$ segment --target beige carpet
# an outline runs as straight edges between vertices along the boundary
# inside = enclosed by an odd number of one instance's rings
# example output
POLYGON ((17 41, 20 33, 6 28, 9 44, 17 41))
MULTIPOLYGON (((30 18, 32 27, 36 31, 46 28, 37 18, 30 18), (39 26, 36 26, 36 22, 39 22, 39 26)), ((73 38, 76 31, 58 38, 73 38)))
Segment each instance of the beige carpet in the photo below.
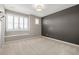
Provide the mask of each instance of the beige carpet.
POLYGON ((0 54, 3 55, 60 55, 67 54, 65 55, 75 54, 73 55, 78 54, 79 54, 79 47, 72 45, 63 43, 56 41, 54 41, 56 40, 52 38, 52 40, 45 37, 32 37, 34 38, 29 38, 17 40, 7 41, 3 47, 4 48, 0 48, 0 54))

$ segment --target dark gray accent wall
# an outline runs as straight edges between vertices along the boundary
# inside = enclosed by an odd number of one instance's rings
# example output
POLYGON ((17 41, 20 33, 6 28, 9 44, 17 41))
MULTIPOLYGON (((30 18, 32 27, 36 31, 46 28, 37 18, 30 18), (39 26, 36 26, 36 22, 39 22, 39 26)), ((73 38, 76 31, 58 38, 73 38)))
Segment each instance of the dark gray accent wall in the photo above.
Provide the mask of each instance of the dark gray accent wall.
POLYGON ((46 16, 42 18, 42 35, 45 36, 54 38, 68 42, 75 43, 75 44, 79 44, 79 5, 75 5, 77 6, 74 6, 70 8, 60 11, 50 15, 46 16))

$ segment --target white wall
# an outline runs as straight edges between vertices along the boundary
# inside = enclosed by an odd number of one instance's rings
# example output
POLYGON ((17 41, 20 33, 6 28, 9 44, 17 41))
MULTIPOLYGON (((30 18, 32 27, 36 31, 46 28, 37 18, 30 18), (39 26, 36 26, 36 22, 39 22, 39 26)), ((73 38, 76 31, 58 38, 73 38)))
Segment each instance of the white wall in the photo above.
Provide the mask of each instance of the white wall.
POLYGON ((31 15, 30 16, 30 33, 36 35, 41 35, 41 18, 31 15), (38 18, 39 20, 39 24, 35 24, 35 19, 38 18))
MULTIPOLYGON (((0 35, 1 33, 0 38, 1 36, 0 41, 0 47, 4 44, 5 40, 4 41, 5 35, 4 37, 5 33, 5 18, 4 18, 0 19, 1 21, 2 19, 1 24, 1 28, 0 26, 1 30, 0 35)), ((3 12, 5 15, 5 11, 3 5, 0 5, 0 11, 4 11, 3 12)))

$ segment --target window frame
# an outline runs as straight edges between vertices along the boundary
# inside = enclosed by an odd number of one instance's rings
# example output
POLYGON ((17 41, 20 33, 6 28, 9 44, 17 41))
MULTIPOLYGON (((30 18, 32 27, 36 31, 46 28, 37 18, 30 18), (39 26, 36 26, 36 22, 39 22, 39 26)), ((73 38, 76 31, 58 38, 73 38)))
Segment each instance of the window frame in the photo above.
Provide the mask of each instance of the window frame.
POLYGON ((6 13, 6 31, 29 31, 29 17, 27 15, 15 14, 12 12, 13 13, 9 12, 11 13, 7 12, 6 13), (13 15, 13 29, 8 29, 8 19, 7 21, 8 17, 8 13, 9 14, 13 15), (14 16, 18 16, 18 27, 19 28, 15 29, 14 24, 14 16), (23 17, 23 29, 20 29, 20 17, 23 17), (27 27, 25 30, 24 25, 25 25, 24 22, 24 18, 27 18, 28 23, 27 24, 26 23, 27 27))
POLYGON ((39 18, 35 18, 35 24, 37 25, 41 24, 40 23, 39 19, 40 20, 39 18))

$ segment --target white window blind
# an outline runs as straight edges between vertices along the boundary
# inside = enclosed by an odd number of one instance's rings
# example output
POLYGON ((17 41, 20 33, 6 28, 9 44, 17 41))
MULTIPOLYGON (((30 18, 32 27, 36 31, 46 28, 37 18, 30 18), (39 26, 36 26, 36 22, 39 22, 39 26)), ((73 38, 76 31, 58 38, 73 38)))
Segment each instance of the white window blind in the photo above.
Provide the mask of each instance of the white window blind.
POLYGON ((19 22, 20 29, 23 29, 24 23, 23 24, 24 20, 23 17, 20 17, 20 24, 19 22))
POLYGON ((13 15, 8 14, 7 17, 7 29, 12 30, 13 28, 13 15))
POLYGON ((19 17, 18 16, 14 16, 14 29, 18 30, 16 29, 18 29, 18 25, 20 24, 18 24, 19 20, 19 17))
POLYGON ((25 15, 16 14, 9 12, 11 13, 6 12, 6 31, 17 31, 18 29, 18 31, 22 30, 26 30, 27 31, 29 27, 28 22, 29 24, 28 17, 25 15))
POLYGON ((28 29, 28 28, 29 24, 28 26, 29 22, 27 17, 25 17, 24 20, 24 29, 28 29), (26 26, 26 24, 27 24, 27 25, 26 26))

